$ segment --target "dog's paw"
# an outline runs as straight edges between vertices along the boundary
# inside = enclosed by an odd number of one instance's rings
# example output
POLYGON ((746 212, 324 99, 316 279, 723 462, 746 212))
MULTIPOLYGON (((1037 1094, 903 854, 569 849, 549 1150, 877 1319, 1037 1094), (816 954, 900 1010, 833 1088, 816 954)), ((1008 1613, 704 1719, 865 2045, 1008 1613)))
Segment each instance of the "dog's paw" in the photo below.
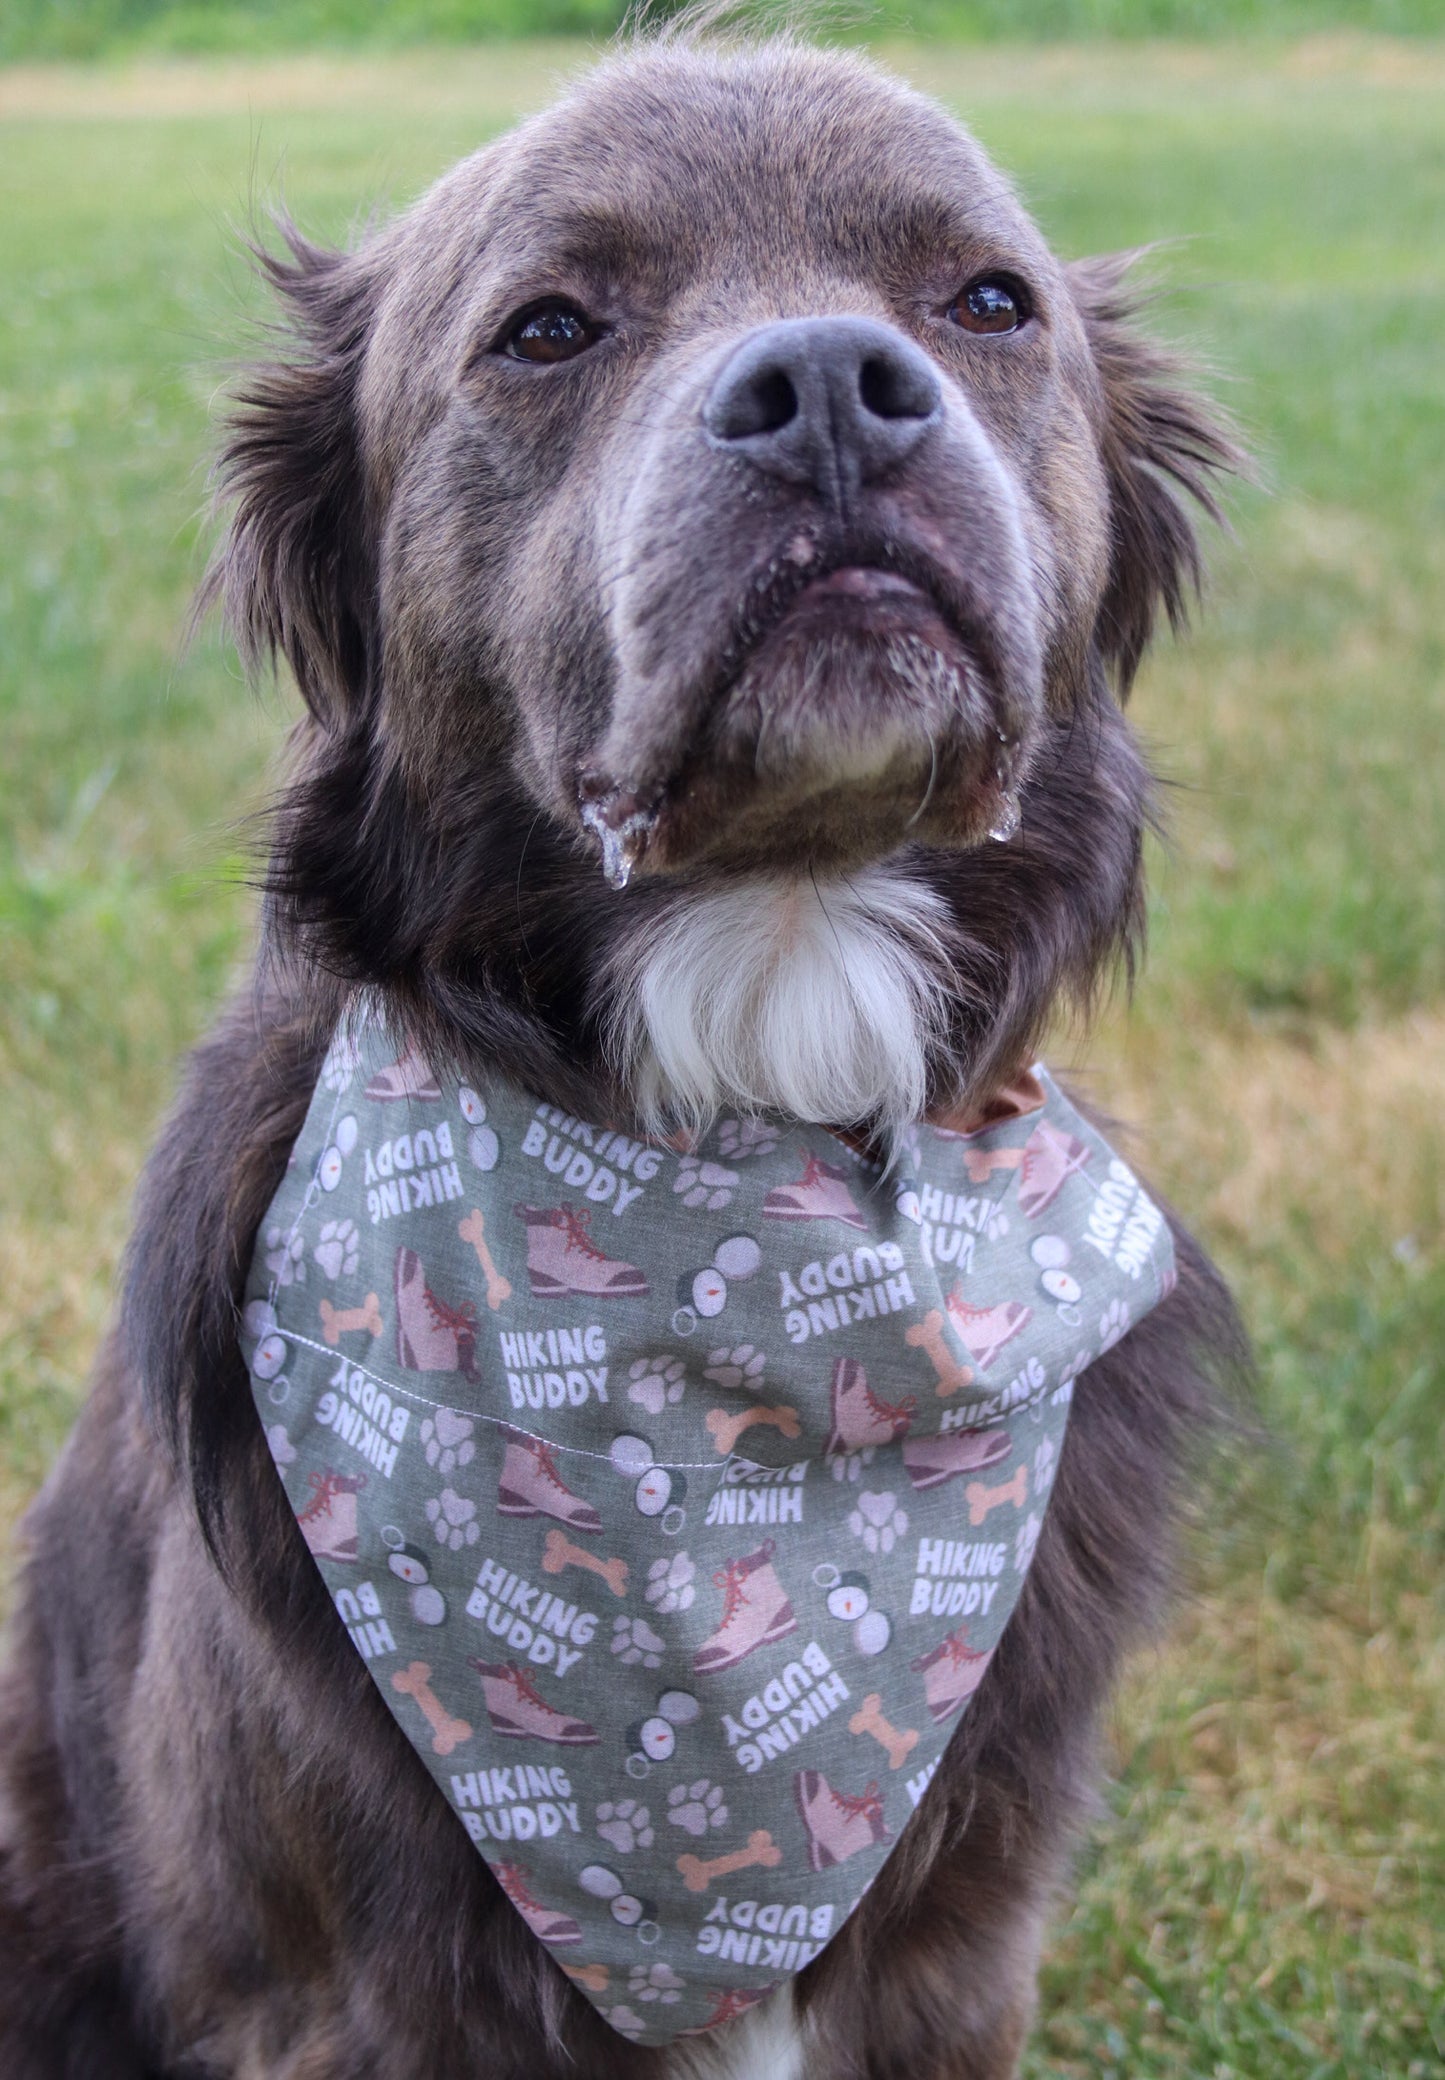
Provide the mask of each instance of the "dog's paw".
POLYGON ((680 1158, 678 1174, 673 1183, 674 1192, 682 1196, 686 1207, 720 1210, 730 1203, 738 1180, 738 1173, 692 1155, 680 1158))
POLYGON ((685 1387, 685 1369, 682 1360, 659 1356, 642 1358, 633 1362, 629 1372, 628 1397, 655 1416, 660 1415, 666 1405, 676 1405, 682 1398, 685 1387))
POLYGON ((666 1962, 634 1965, 629 1971, 628 1990, 631 1995, 641 2002, 676 2003, 685 1989, 685 1983, 666 1962))
POLYGON ((348 1219, 326 1221, 322 1226, 319 1238, 312 1252, 313 1258, 328 1278, 334 1281, 340 1276, 355 1273, 359 1256, 359 1234, 354 1222, 348 1219))
POLYGON ((756 1392, 761 1388, 766 1362, 766 1353, 751 1344, 746 1343, 732 1348, 721 1347, 710 1352, 704 1376, 727 1392, 756 1392))
POLYGON ((695 1599, 696 1565, 685 1551, 680 1552, 654 1560, 649 1567, 645 1593, 647 1601, 663 1615, 690 1609, 695 1599))
POLYGON ((421 1424, 420 1435, 427 1463, 443 1475, 469 1463, 475 1455, 474 1425, 471 1419, 457 1411, 442 1406, 421 1424))
POLYGON ((306 1267, 304 1259, 304 1241, 297 1231, 288 1232, 277 1226, 271 1226, 265 1233, 263 1260, 278 1287, 284 1288, 294 1284, 304 1284, 306 1280, 306 1267))
POLYGON ((870 1553, 890 1553, 899 1539, 907 1533, 909 1519, 891 1492, 860 1490, 856 1505, 848 1517, 848 1527, 855 1537, 859 1538, 870 1553))
POLYGON ((768 1155, 778 1145, 780 1134, 774 1126, 759 1120, 724 1119, 719 1125, 717 1137, 719 1152, 731 1162, 745 1160, 750 1157, 768 1155))
POLYGON ((660 1667, 666 1644, 644 1619, 619 1616, 614 1621, 611 1651, 626 1665, 640 1664, 652 1670, 660 1667))
POLYGON ((728 1824, 729 1811, 722 1788, 705 1778, 688 1785, 676 1785, 668 1794, 667 1821, 700 1839, 711 1829, 720 1829, 728 1824))
POLYGON ((477 1508, 475 1502, 458 1494, 450 1487, 445 1487, 439 1495, 426 1501, 425 1511, 437 1539, 443 1545, 457 1551, 478 1542, 481 1528, 477 1518, 477 1508))
POLYGON ((1110 1302, 1099 1322, 1100 1350, 1101 1355, 1120 1340, 1129 1328, 1131 1319, 1129 1307, 1121 1297, 1110 1302))
POLYGON ((649 1848, 654 1840, 654 1832, 648 1808, 630 1799, 604 1802, 596 1807, 597 1834, 622 1855, 630 1854, 636 1848, 649 1848))

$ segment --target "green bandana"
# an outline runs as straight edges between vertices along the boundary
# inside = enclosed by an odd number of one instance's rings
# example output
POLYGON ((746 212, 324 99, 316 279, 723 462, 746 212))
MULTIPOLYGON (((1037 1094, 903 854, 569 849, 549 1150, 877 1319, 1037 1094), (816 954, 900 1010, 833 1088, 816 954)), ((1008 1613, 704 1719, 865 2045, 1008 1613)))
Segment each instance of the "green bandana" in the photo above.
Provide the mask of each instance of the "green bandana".
POLYGON ((732 1118, 681 1151, 572 1118, 503 1082, 464 1086, 432 1069, 363 1010, 334 1039, 287 1174, 262 1224, 242 1322, 257 1406, 304 1537, 381 1695, 525 1921, 617 2030, 647 2044, 712 2029, 803 1968, 839 1928, 898 1840, 1007 1623, 1037 1543, 1078 1373, 1160 1300, 1175 1276, 1168 1227, 1129 1169, 1041 1070, 1008 1117, 972 1133, 919 1125, 886 1174, 823 1128, 732 1118))

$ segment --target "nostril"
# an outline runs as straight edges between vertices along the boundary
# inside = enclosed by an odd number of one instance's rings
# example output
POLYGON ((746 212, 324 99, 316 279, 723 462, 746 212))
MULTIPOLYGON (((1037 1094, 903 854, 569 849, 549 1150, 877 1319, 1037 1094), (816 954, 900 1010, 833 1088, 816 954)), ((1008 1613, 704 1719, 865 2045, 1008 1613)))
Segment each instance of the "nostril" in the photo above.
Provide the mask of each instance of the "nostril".
POLYGON ((799 413, 799 400, 795 385, 785 369, 775 364, 751 372, 726 401, 714 430, 725 439, 739 439, 775 433, 787 426, 799 413))
POLYGON ((933 370, 924 362, 915 363, 882 353, 865 357, 859 368, 859 394, 865 410, 872 416, 887 420, 929 418, 938 407, 939 385, 933 370))

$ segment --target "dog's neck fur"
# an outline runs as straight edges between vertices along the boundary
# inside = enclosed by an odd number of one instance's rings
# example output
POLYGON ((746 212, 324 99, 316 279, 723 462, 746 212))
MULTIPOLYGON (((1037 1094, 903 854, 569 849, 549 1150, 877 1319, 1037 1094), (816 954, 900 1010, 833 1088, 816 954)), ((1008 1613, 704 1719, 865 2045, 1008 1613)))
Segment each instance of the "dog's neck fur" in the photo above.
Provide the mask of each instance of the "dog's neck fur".
POLYGON ((781 1113, 798 1120, 839 1127, 865 1123, 886 1142, 925 1109, 930 1058, 946 1045, 952 920, 942 897, 897 867, 876 864, 842 878, 747 876, 717 889, 683 895, 621 944, 606 976, 608 1049, 644 1123, 657 1132, 680 1126, 703 1131, 724 1109, 781 1113))

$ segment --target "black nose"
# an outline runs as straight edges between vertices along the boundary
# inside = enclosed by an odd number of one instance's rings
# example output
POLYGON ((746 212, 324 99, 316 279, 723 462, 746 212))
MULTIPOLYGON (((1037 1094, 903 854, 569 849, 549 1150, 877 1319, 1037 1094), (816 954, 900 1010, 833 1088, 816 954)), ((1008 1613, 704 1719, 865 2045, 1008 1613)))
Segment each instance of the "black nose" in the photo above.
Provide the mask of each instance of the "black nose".
POLYGON ((922 351, 890 326, 859 317, 819 317, 780 321, 757 330, 738 346, 719 374, 703 407, 703 422, 710 439, 725 451, 745 457, 765 473, 788 482, 808 485, 831 502, 842 503, 857 486, 884 475, 902 463, 941 414, 941 385, 934 367, 922 351))

